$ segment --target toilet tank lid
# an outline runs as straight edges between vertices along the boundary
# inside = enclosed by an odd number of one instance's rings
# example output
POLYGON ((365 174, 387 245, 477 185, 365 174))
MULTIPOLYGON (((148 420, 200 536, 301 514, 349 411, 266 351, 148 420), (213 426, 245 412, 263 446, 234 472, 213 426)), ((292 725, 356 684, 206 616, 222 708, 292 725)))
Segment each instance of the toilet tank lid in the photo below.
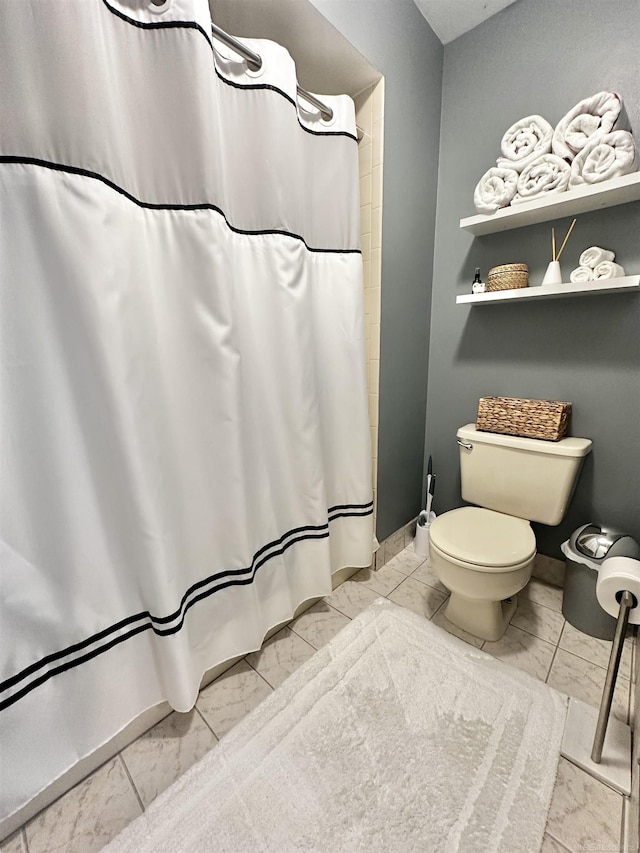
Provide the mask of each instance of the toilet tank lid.
POLYGON ((500 434, 477 430, 474 424, 468 424, 457 429, 457 438, 466 443, 478 442, 478 443, 498 445, 515 449, 558 456, 585 457, 590 451, 593 443, 590 439, 575 437, 569 437, 556 441, 529 438, 500 434))

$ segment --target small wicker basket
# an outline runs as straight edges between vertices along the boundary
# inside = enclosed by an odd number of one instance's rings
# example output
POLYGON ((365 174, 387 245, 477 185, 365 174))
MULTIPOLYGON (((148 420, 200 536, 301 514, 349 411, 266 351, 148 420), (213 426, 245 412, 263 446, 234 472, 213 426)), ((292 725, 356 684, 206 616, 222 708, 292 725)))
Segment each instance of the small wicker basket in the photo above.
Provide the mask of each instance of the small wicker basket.
POLYGON ((501 265, 494 267, 489 271, 487 281, 487 291, 499 291, 517 288, 523 288, 528 286, 528 268, 526 264, 518 264, 514 263, 501 265))
POLYGON ((567 433, 569 417, 571 413, 571 403, 564 402, 500 397, 486 397, 479 400, 476 428, 482 431, 554 441, 561 440, 567 433))

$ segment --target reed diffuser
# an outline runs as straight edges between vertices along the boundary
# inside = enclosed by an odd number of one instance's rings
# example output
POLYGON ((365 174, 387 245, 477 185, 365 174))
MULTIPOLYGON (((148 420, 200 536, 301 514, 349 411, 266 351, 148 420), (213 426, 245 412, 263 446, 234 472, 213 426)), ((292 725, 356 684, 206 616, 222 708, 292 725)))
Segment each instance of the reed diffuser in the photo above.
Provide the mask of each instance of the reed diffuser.
POLYGON ((555 228, 552 228, 552 260, 548 265, 542 284, 558 284, 562 283, 562 277, 560 265, 560 258, 575 225, 577 220, 574 218, 561 245, 560 249, 556 254, 556 245, 555 228))

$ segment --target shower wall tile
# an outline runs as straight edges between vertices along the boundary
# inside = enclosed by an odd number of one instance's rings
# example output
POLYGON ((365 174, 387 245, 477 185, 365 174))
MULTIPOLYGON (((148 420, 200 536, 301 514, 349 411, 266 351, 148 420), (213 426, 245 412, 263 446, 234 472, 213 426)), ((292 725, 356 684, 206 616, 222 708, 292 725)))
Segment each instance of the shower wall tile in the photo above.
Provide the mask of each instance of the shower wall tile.
POLYGON ((145 808, 160 794, 209 751, 218 741, 195 708, 190 713, 180 713, 174 712, 125 749, 121 754, 136 789, 145 808))
POLYGON ((367 140, 363 139, 358 148, 359 174, 360 178, 367 177, 371 177, 372 168, 373 146, 372 142, 367 142, 367 140))
POLYGON ((380 324, 371 324, 371 346, 373 350, 379 352, 380 348, 380 324))
POLYGON ((382 207, 382 188, 383 174, 382 165, 380 164, 373 167, 370 186, 371 202, 373 208, 382 207))
POLYGON ((378 359, 371 358, 369 362, 369 393, 374 394, 379 394, 379 363, 378 359))
MULTIPOLYGON (((263 645, 259 651, 247 655, 246 660, 272 687, 276 688, 303 663, 311 657, 315 651, 314 647, 286 627, 285 627, 263 645)), ((349 581, 338 588, 343 589, 349 581)))
POLYGON ((381 247, 382 241, 382 207, 376 207, 371 209, 371 220, 372 248, 372 253, 373 250, 381 247))
POLYGON ((372 167, 378 166, 382 164, 383 160, 384 132, 383 120, 373 122, 372 145, 372 167))
POLYGON ((381 279, 381 250, 379 246, 371 249, 371 278, 372 282, 381 279))
POLYGON ((559 763, 556 784, 550 808, 547 826, 547 833, 574 853, 582 851, 618 851, 620 847, 620 836, 622 817, 622 796, 618 794, 562 757, 559 763))
POLYGON ((363 233, 361 236, 361 247, 363 262, 368 262, 371 258, 371 233, 363 233))
POLYGON ((382 121, 384 117, 385 82, 383 77, 381 78, 376 85, 372 87, 372 114, 374 123, 377 121, 382 121))
POLYGON ((371 233, 372 210, 370 203, 365 205, 361 206, 361 223, 362 233, 371 233))
MULTIPOLYGON (((372 324, 378 323, 379 325, 381 318, 381 287, 378 285, 372 285, 370 289, 371 297, 371 316, 370 320, 372 324)), ((372 271, 378 275, 378 271, 377 269, 372 271)), ((371 276, 373 279, 373 272, 371 276)))
MULTIPOLYGON (((370 286, 371 276, 371 260, 363 260, 363 286, 365 290, 365 298, 368 293, 371 293, 372 289, 370 286)), ((370 327, 371 321, 370 317, 366 317, 365 328, 365 338, 370 338, 370 327)), ((371 312, 366 310, 367 306, 365 301, 365 314, 370 314, 371 312)))
POLYGON ((97 853, 136 817, 142 812, 138 798, 132 787, 121 759, 118 755, 56 801, 26 825, 26 835, 29 853, 48 853, 59 850, 65 853, 97 853))
POLYGON ((370 422, 373 427, 378 427, 379 396, 371 393, 369 396, 369 412, 370 422))
POLYGON ((358 125, 362 130, 366 134, 370 137, 372 133, 373 115, 373 86, 368 86, 354 98, 356 110, 356 120, 358 125))
POLYGON ((372 203, 372 191, 373 193, 372 179, 371 175, 365 175, 360 178, 360 206, 372 203))
POLYGON ((379 394, 379 328, 381 320, 381 260, 380 256, 381 236, 382 174, 382 141, 384 106, 384 80, 367 88, 354 97, 357 123, 365 134, 358 145, 361 205, 361 245, 363 261, 363 285, 365 293, 365 337, 368 368, 367 372, 372 433, 372 466, 374 473, 374 526, 376 518, 377 496, 377 438, 379 394), (376 259, 372 258, 372 245, 377 247, 376 259), (379 139, 374 140, 374 127, 379 139), (374 150, 377 163, 374 169, 374 150))

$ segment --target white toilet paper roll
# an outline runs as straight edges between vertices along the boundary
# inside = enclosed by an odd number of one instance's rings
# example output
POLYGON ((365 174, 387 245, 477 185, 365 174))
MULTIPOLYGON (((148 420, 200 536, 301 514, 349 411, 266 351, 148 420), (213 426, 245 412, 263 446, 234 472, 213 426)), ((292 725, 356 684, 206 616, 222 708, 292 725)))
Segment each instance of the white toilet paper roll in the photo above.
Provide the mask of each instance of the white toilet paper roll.
POLYGON ((604 560, 600 568, 596 588, 596 593, 599 604, 610 615, 617 619, 619 611, 618 593, 627 590, 633 594, 638 603, 635 607, 630 610, 629 620, 630 624, 640 624, 640 560, 622 556, 615 556, 604 560))

